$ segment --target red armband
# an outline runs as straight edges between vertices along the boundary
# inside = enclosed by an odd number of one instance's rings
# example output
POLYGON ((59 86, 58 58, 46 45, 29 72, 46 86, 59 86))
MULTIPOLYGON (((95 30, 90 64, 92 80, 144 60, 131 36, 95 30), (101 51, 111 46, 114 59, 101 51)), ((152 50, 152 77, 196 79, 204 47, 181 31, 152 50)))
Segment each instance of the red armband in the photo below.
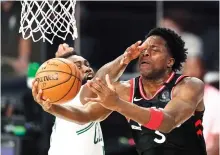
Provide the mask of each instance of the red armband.
POLYGON ((162 111, 157 109, 150 108, 149 111, 150 109, 150 118, 149 122, 142 126, 146 126, 145 127, 153 130, 157 130, 161 124, 163 120, 164 115, 162 111))

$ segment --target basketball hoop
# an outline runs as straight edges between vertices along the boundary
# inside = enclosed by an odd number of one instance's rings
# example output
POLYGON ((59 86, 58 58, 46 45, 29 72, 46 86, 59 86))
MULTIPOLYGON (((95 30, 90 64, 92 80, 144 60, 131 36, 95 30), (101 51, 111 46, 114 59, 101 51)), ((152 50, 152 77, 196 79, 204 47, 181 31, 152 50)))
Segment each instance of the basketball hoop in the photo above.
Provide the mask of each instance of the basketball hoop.
POLYGON ((25 39, 32 38, 33 41, 36 42, 42 39, 43 39, 44 42, 46 40, 52 44, 53 44, 53 40, 55 36, 56 36, 65 40, 68 34, 70 34, 74 40, 76 39, 78 35, 77 36, 76 20, 74 15, 75 13, 75 8, 76 0, 68 0, 64 1, 60 0, 46 0, 40 1, 32 0, 34 1, 26 0, 21 0, 22 9, 21 14, 20 26, 19 33, 22 33, 23 38, 25 39))

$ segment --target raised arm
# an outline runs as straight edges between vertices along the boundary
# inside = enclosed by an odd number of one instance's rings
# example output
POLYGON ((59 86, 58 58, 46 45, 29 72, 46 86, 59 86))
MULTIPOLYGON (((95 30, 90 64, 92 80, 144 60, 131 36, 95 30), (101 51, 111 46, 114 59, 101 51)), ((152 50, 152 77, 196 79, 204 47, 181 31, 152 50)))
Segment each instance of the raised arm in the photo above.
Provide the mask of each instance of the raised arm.
POLYGON ((28 40, 23 39, 20 35, 19 39, 18 50, 18 58, 13 61, 9 61, 13 67, 16 71, 18 73, 24 75, 26 74, 26 70, 28 66, 29 61, 32 49, 31 45, 32 47, 31 39, 26 39, 28 40))
POLYGON ((110 76, 110 80, 114 82, 118 80, 123 73, 127 66, 130 62, 138 57, 140 53, 140 49, 138 48, 141 43, 141 41, 137 41, 134 45, 133 43, 130 47, 129 46, 126 50, 122 55, 118 57, 114 60, 106 64, 98 70, 94 78, 98 77, 99 78, 103 80, 105 79, 105 75, 108 74, 110 76))
POLYGON ((200 111, 204 110, 203 100, 204 86, 203 82, 196 78, 186 78, 181 82, 174 88, 173 97, 172 99, 163 110, 158 110, 151 108, 144 108, 128 102, 121 99, 116 92, 114 86, 109 82, 107 82, 107 86, 101 81, 89 82, 90 89, 98 95, 98 98, 94 99, 88 99, 88 101, 95 101, 100 103, 107 108, 116 111, 129 118, 141 124, 146 127, 154 130, 158 130, 162 132, 167 133, 173 130, 174 128, 183 123, 193 115, 196 110, 200 110, 200 111))
MULTIPOLYGON (((116 82, 115 84, 116 88, 118 85, 116 81, 118 81, 118 80, 123 73, 127 66, 132 60, 136 59, 139 55, 141 50, 139 47, 139 46, 141 43, 141 41, 139 41, 127 48, 125 52, 120 56, 114 60, 106 64, 98 70, 94 78, 92 79, 96 79, 97 77, 103 80, 105 79, 105 75, 108 74, 112 82, 116 82)), ((83 104, 86 104, 85 97, 96 97, 96 94, 91 91, 88 87, 84 86, 80 94, 80 99, 83 104)), ((119 85, 120 87, 120 84, 119 85)))

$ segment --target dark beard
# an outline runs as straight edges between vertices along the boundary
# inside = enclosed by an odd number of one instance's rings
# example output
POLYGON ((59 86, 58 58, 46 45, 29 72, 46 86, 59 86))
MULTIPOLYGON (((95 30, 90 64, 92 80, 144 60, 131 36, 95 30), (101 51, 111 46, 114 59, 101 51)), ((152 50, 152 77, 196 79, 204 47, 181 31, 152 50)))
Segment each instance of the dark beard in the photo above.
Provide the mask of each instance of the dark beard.
POLYGON ((164 76, 167 70, 163 70, 165 69, 161 70, 154 71, 149 75, 142 75, 143 79, 150 80, 155 80, 159 79, 164 76))
POLYGON ((83 77, 82 81, 82 85, 86 84, 88 80, 90 80, 94 77, 88 77, 88 74, 87 74, 83 77))

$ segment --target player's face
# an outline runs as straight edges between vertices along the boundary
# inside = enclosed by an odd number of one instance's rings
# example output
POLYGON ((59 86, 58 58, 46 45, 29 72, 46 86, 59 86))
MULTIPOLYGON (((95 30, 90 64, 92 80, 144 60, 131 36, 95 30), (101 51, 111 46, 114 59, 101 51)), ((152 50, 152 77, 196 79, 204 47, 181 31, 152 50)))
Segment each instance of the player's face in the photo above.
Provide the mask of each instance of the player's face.
POLYGON ((78 68, 81 73, 83 81, 84 80, 88 80, 93 78, 94 76, 94 72, 92 68, 90 66, 89 62, 85 59, 83 57, 76 55, 74 55, 69 58, 68 59, 75 63, 75 64, 78 68))
POLYGON ((170 55, 168 51, 168 48, 164 39, 158 36, 151 36, 147 38, 143 44, 145 48, 144 49, 141 53, 139 57, 139 69, 140 73, 144 78, 151 79, 158 78, 164 75, 164 74, 169 67, 172 67, 174 60, 170 55))

